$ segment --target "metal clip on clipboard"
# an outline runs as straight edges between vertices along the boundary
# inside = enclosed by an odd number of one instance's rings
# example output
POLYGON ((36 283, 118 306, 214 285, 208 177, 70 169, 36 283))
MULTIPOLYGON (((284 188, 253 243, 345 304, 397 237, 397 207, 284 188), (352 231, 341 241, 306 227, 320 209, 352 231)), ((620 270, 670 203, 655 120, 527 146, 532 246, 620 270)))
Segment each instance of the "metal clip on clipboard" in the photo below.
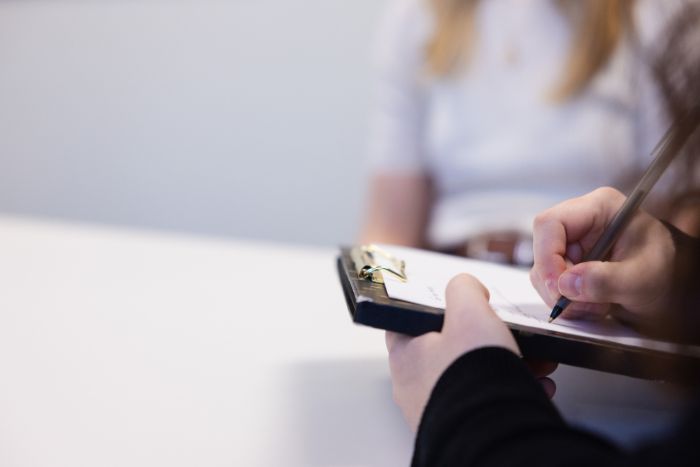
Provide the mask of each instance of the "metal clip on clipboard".
POLYGON ((370 244, 353 247, 350 252, 358 278, 368 280, 375 283, 384 284, 384 273, 388 273, 396 277, 402 281, 406 281, 407 277, 405 271, 405 262, 397 258, 385 251, 374 245, 370 244))

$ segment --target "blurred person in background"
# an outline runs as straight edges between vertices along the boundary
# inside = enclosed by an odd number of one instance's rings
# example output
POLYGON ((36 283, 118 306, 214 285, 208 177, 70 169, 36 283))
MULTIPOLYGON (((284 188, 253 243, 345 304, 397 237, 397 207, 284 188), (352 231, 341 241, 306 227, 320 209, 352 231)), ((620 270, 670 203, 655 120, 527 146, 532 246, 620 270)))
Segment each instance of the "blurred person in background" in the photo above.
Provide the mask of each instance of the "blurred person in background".
MULTIPOLYGON (((371 181, 361 242, 381 242, 423 247, 490 260, 528 265, 532 261, 531 225, 535 214, 563 200, 577 196, 603 185, 626 190, 629 182, 618 174, 628 174, 631 181, 648 165, 652 150, 669 125, 668 110, 648 58, 672 15, 686 4, 681 0, 391 0, 378 40, 377 60, 379 85, 371 138, 371 181)), ((662 179, 650 201, 666 212, 673 197, 693 184, 693 175, 676 166, 662 179)), ((683 229, 692 232, 697 228, 695 210, 680 206, 668 216, 683 229)))

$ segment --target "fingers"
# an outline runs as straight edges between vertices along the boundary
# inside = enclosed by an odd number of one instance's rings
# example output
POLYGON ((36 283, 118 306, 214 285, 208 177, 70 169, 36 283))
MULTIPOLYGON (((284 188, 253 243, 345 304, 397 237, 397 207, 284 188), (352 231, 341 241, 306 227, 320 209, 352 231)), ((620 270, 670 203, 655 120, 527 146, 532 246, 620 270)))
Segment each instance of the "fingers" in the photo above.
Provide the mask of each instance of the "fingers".
POLYGON ((490 297, 487 289, 477 279, 470 275, 466 274, 460 274, 452 279, 448 284, 446 291, 446 304, 445 323, 444 328, 450 328, 463 325, 464 322, 486 313, 494 315, 488 303, 490 297))
POLYGON ((519 355, 520 351, 512 334, 503 321, 498 317, 489 304, 489 294, 486 288, 477 280, 471 276, 462 273, 451 280, 446 290, 446 303, 445 320, 441 335, 450 346, 460 354, 481 347, 494 346, 503 347, 519 355))
POLYGON ((556 280, 566 268, 565 258, 567 237, 564 225, 551 210, 537 216, 533 229, 533 244, 534 264, 530 275, 531 281, 540 295, 548 304, 552 304, 557 298, 556 280))
POLYGON ((625 262, 610 262, 594 261, 581 263, 572 267, 561 275, 558 281, 559 292, 564 296, 575 302, 584 302, 596 304, 620 303, 637 292, 640 285, 638 278, 640 274, 633 260, 625 262))
POLYGON ((458 275, 451 279, 446 288, 446 301, 453 307, 465 299, 475 298, 489 300, 490 296, 488 289, 477 279, 473 276, 465 273, 458 275))
POLYGON ((558 289, 554 278, 550 278, 544 281, 533 267, 530 272, 530 280, 532 285, 546 304, 551 307, 559 297, 558 289))
POLYGON ((391 355, 393 350, 403 346, 412 338, 406 335, 390 331, 386 331, 385 336, 385 342, 387 350, 391 355))
POLYGON ((550 361, 540 360, 535 360, 527 358, 523 360, 535 377, 544 377, 549 375, 555 371, 558 367, 558 363, 550 361))
POLYGON ((560 293, 557 283, 559 277, 567 268, 567 261, 576 263, 583 259, 585 251, 589 250, 625 199, 622 194, 611 188, 601 188, 587 195, 561 203, 537 216, 533 226, 533 242, 534 264, 530 275, 533 285, 546 303, 551 306, 558 298, 560 293))
POLYGON ((594 320, 602 318, 608 315, 613 305, 606 303, 596 303, 574 302, 566 308, 562 314, 562 318, 574 320, 581 319, 594 320))
POLYGON ((572 264, 576 264, 582 261, 584 257, 584 253, 583 248, 581 244, 577 242, 573 243, 569 243, 566 248, 566 257, 572 264))
MULTIPOLYGON (((498 319, 491 309, 488 303, 489 297, 489 292, 479 281, 469 274, 460 274, 450 281, 446 289, 446 308, 443 329, 444 334, 449 328, 459 333, 469 321, 477 320, 486 313, 489 318, 498 319)), ((391 354, 406 346, 414 337, 390 331, 385 332, 385 342, 388 352, 391 354)), ((416 339, 426 338, 424 335, 416 339)))
POLYGON ((545 377, 541 378, 538 378, 538 380, 542 386, 543 389, 549 399, 553 398, 556 392, 556 385, 552 379, 545 377))

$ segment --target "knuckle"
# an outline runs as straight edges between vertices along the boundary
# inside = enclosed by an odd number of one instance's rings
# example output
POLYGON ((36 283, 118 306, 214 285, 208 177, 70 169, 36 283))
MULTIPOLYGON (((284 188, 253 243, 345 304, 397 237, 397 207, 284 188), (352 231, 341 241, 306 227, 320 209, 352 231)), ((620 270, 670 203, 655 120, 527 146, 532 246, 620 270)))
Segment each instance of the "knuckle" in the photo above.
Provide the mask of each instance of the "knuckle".
POLYGON ((540 282, 541 282, 540 277, 538 273, 535 269, 534 266, 529 272, 529 278, 531 283, 534 287, 538 287, 540 282))
POLYGON ((615 190, 608 186, 602 186, 604 187, 599 187, 594 190, 594 193, 600 196, 603 196, 610 195, 612 191, 613 193, 615 190))
POLYGON ((625 196, 616 189, 609 186, 603 186, 605 187, 600 187, 594 190, 593 194, 597 197, 605 199, 616 199, 620 198, 625 196))
POLYGON ((552 218, 551 210, 546 210, 536 215, 533 221, 533 230, 540 230, 544 226, 550 222, 552 218))

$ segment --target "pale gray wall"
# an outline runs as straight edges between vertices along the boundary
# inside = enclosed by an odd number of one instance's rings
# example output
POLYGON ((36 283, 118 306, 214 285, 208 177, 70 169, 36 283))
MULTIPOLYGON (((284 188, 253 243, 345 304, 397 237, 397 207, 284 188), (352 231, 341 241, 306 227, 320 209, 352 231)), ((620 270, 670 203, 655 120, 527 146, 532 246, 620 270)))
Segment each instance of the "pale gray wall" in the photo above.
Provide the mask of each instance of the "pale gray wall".
POLYGON ((384 0, 42 0, 0 0, 0 211, 242 237, 328 244, 352 240, 361 211, 370 85, 369 50, 384 0))

